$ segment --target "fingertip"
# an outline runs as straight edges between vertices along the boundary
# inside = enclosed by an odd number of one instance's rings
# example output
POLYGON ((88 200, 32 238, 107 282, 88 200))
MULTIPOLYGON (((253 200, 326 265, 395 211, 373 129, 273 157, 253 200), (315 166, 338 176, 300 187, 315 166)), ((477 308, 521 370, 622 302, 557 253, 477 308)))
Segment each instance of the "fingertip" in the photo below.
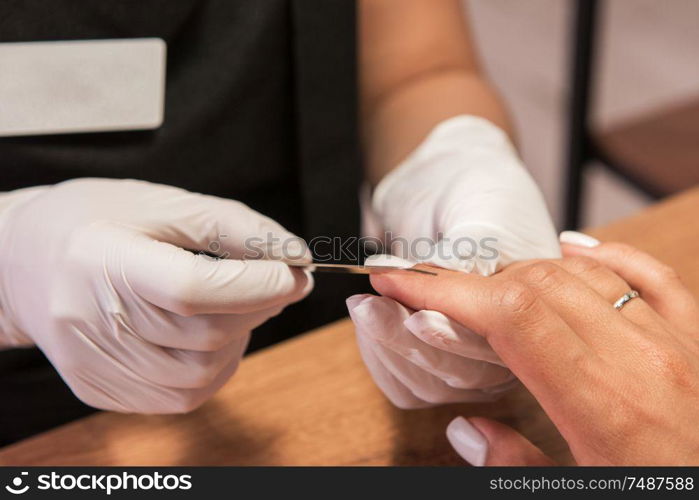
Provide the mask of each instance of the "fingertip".
POLYGON ((309 270, 301 268, 294 268, 284 264, 283 266, 292 274, 292 281, 289 285, 288 290, 288 295, 296 300, 300 300, 308 295, 312 290, 314 286, 314 279, 313 275, 309 270))
POLYGON ((245 309, 249 307, 255 310, 280 305, 286 305, 301 300, 310 293, 314 285, 313 276, 305 270, 291 267, 281 261, 261 260, 247 260, 245 261, 230 262, 231 268, 229 285, 231 292, 231 301, 237 303, 245 309), (234 274, 234 269, 238 269, 237 278, 234 274), (233 289, 237 289, 237 293, 233 294, 233 289))
POLYGON ((364 265, 370 266, 386 266, 400 268, 407 268, 412 267, 415 263, 409 260, 398 257, 393 255, 387 254, 376 254, 370 256, 365 259, 364 265))
POLYGON ((312 272, 304 268, 302 271, 306 281, 304 286, 302 290, 302 297, 305 297, 310 294, 314 287, 314 278, 312 272))
MULTIPOLYGON (((370 281, 375 290, 384 295, 393 296, 393 294, 399 294, 403 291, 413 288, 426 278, 435 278, 435 276, 411 272, 407 272, 406 269, 398 268, 395 272, 390 270, 386 271, 374 272, 370 275, 370 281)), ((432 273, 437 273, 440 269, 430 266, 417 266, 416 269, 424 269, 428 270, 432 273)))
POLYGON ((488 439, 488 437, 493 431, 493 427, 501 424, 484 417, 475 416, 473 417, 469 417, 468 421, 472 425, 488 439))
POLYGON ((370 283, 375 290, 380 293, 386 288, 390 285, 390 280, 387 280, 385 274, 371 274, 369 277, 370 283))
POLYGON ((448 424, 446 431, 447 438, 454 449, 460 456, 470 464, 474 466, 481 466, 485 465, 488 452, 488 442, 484 434, 474 425, 462 416, 458 416, 448 424))
POLYGON ((356 295, 347 300, 348 310, 351 319, 355 326, 355 332, 359 335, 364 335, 371 331, 368 318, 369 312, 366 305, 370 299, 360 295, 356 295), (350 308, 350 301, 351 300, 352 305, 350 308))
POLYGON ((289 233, 283 241, 281 246, 282 256, 284 261, 303 264, 312 263, 312 255, 304 240, 294 235, 289 233))
POLYGON ((423 274, 402 272, 388 272, 377 274, 371 276, 371 283, 375 290, 382 295, 393 299, 415 310, 428 309, 431 303, 439 304, 439 307, 447 307, 449 302, 448 291, 458 291, 463 283, 462 280, 471 275, 429 266, 421 266, 417 269, 424 269, 437 274, 437 276, 423 274))
POLYGON ((594 250, 591 248, 583 247, 576 245, 565 243, 561 243, 560 247, 561 251, 563 257, 570 257, 582 255, 588 255, 594 250))
POLYGON ((542 451, 516 430, 509 426, 484 417, 470 417, 467 422, 483 437, 487 444, 487 451, 484 463, 489 466, 550 466, 555 465, 551 459, 545 455, 542 451))
POLYGON ((638 249, 626 243, 614 242, 600 242, 596 245, 590 246, 581 245, 570 243, 561 243, 561 249, 564 257, 587 256, 608 264, 613 261, 621 264, 625 264, 639 256, 643 256, 648 255, 638 249))
POLYGON ((404 320, 403 324, 414 334, 418 334, 422 332, 425 328, 423 317, 420 313, 425 311, 418 311, 410 316, 404 320))
POLYGON ((413 288, 410 283, 415 277, 400 273, 382 272, 370 275, 370 281, 372 286, 380 295, 392 298, 399 301, 403 301, 413 288))
POLYGON ((362 334, 380 342, 389 341, 398 331, 402 331, 402 323, 413 312, 392 299, 386 297, 367 294, 366 295, 353 297, 354 306, 350 311, 350 316, 359 328, 362 334))
POLYGON ((593 237, 589 235, 580 232, 574 231, 562 231, 559 236, 559 242, 562 244, 577 246, 585 248, 592 248, 596 247, 600 245, 600 241, 593 237))
POLYGON ((350 313, 365 300, 373 296, 370 294, 356 294, 351 296, 346 299, 346 305, 350 313))
MULTIPOLYGON (((388 289, 395 290, 400 288, 404 282, 404 280, 410 277, 400 272, 393 273, 391 270, 383 271, 377 272, 373 272, 370 276, 370 281, 373 287, 383 295, 389 295, 388 289)), ((413 262, 393 255, 385 254, 376 254, 366 258, 364 265, 369 266, 377 266, 399 270, 409 269, 417 265, 413 262)))

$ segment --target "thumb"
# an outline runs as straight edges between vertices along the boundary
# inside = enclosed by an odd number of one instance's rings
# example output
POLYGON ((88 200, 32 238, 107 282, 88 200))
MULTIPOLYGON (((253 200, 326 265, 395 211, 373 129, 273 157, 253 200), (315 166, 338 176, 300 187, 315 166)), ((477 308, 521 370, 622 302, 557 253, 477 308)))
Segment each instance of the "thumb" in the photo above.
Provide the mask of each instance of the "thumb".
POLYGON ((467 419, 458 417, 451 421, 446 430, 447 438, 458 454, 473 466, 550 466, 555 465, 553 461, 523 436, 510 427, 488 419, 478 417, 467 419))
POLYGON ((190 316, 200 314, 246 314, 276 307, 284 306, 302 299, 312 290, 313 279, 307 271, 293 268, 280 261, 254 260, 212 259, 206 256, 198 255, 166 242, 156 240, 134 229, 110 223, 92 224, 74 243, 76 256, 71 259, 81 266, 90 265, 97 276, 105 275, 109 280, 109 286, 117 289, 125 296, 135 295, 156 306, 182 316, 190 316))

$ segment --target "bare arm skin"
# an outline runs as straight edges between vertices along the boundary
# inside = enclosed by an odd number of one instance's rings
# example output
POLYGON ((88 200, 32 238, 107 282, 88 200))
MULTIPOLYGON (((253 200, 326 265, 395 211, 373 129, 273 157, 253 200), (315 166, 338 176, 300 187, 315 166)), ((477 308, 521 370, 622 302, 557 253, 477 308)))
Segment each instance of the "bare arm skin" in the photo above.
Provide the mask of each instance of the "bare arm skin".
POLYGON ((507 115, 495 92, 479 68, 460 0, 359 0, 359 60, 362 140, 365 152, 366 177, 374 185, 414 149, 426 136, 434 126, 451 117, 462 114, 476 115, 487 119, 511 133, 507 115))

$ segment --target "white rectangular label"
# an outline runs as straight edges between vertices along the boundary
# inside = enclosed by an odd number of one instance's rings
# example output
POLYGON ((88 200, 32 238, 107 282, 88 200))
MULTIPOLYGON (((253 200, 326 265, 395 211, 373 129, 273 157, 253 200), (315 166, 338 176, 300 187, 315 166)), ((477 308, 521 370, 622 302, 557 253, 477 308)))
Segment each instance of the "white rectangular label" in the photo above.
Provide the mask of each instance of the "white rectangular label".
POLYGON ((166 43, 158 38, 132 39, 63 41, 18 43, 0 43, 0 136, 11 136, 149 129, 158 128, 163 122, 165 83, 166 43))

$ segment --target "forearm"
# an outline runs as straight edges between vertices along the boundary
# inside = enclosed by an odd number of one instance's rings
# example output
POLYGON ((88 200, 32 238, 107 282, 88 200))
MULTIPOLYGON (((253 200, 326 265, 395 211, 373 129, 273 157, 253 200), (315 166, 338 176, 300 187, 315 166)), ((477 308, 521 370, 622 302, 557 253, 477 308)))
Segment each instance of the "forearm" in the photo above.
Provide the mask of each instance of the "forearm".
POLYGON ((365 156, 366 177, 372 185, 377 184, 383 176, 400 163, 411 151, 415 149, 435 126, 448 118, 463 114, 480 116, 487 119, 511 134, 511 129, 506 113, 497 96, 486 80, 476 73, 460 70, 444 70, 435 72, 399 88, 389 94, 373 109, 362 118, 362 134, 365 156))
POLYGON ((359 44, 361 123, 365 159, 366 177, 375 184, 413 150, 437 124, 453 116, 464 114, 480 116, 511 133, 506 113, 495 91, 479 69, 465 18, 459 0, 361 0, 360 5, 359 44))

